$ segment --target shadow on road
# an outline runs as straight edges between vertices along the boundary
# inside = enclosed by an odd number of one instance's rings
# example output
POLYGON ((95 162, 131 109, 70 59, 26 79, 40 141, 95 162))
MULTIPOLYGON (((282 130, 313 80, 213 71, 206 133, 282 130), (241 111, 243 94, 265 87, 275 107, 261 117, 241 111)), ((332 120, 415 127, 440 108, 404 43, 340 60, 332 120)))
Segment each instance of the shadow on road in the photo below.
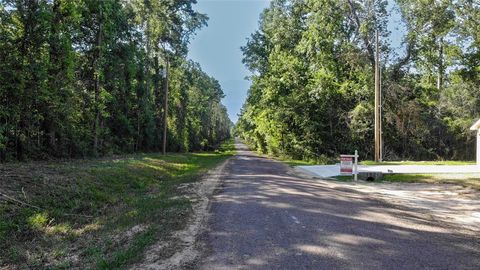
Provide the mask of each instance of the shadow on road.
POLYGON ((268 159, 258 157, 247 150, 245 146, 239 145, 240 152, 227 166, 227 175, 223 181, 223 189, 214 199, 209 231, 206 240, 209 250, 203 265, 203 269, 426 269, 478 269, 480 262, 479 238, 443 225, 408 207, 395 207, 348 188, 330 188, 326 182, 302 179, 292 176, 285 165, 268 159))

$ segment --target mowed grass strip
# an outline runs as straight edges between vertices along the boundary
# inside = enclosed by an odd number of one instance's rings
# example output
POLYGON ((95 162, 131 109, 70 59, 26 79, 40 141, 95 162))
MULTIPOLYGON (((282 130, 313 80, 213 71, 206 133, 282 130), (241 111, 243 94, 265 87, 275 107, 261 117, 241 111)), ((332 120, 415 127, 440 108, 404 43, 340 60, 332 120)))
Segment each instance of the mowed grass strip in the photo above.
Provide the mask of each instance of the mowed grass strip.
POLYGON ((0 165, 0 238, 0 268, 25 269, 67 269, 71 268, 94 269, 115 269, 122 268, 141 259, 147 246, 155 242, 170 237, 172 232, 184 228, 192 211, 191 207, 192 201, 181 186, 199 180, 204 173, 222 162, 234 153, 233 142, 229 141, 214 152, 175 154, 144 154, 132 155, 110 159, 81 161, 26 163, 20 163, 0 165))
POLYGON ((416 183, 446 184, 454 184, 472 188, 480 190, 480 173, 475 174, 473 173, 466 173, 464 174, 396 174, 384 175, 384 181, 393 182, 416 183))
MULTIPOLYGON (((380 183, 390 182, 411 183, 418 183, 441 184, 453 184, 462 186, 466 187, 470 187, 475 189, 480 190, 480 173, 473 173, 457 174, 451 173, 453 174, 384 174, 383 179, 380 183)), ((348 182, 353 181, 353 176, 337 176, 333 178, 339 181, 348 182)))
MULTIPOLYGON (((447 184, 455 184, 480 190, 480 173, 444 173, 442 174, 383 174, 383 182, 393 182, 416 183, 447 184)), ((392 161, 376 162, 367 160, 360 162, 360 165, 367 165, 371 166, 380 165, 451 165, 475 165, 475 161, 447 161, 449 160, 441 161, 392 161)), ((334 180, 346 182, 353 181, 353 176, 334 176, 334 180)), ((312 165, 310 162, 292 162, 286 161, 286 163, 292 166, 308 165, 312 165)))
MULTIPOLYGON (((389 161, 377 162, 370 160, 366 160, 358 163, 361 165, 367 165, 371 166, 378 165, 474 165, 477 164, 473 161, 451 161, 447 160, 429 161, 389 161)), ((293 159, 286 157, 272 157, 287 164, 291 166, 297 166, 320 165, 330 165, 340 163, 340 160, 336 158, 328 158, 323 156, 315 160, 301 160, 293 159)))
MULTIPOLYGON (((393 182, 416 183, 448 184, 455 184, 480 190, 480 173, 444 173, 442 174, 385 174, 382 181, 393 182)), ((441 165, 475 165, 475 161, 462 161, 442 160, 437 161, 387 161, 381 162, 367 161, 363 161, 359 164, 366 165, 441 165)))
POLYGON ((448 160, 426 161, 390 161, 377 162, 370 160, 360 161, 360 165, 473 165, 477 164, 473 161, 462 161, 448 160))
POLYGON ((277 160, 286 164, 290 166, 291 167, 300 166, 321 165, 331 165, 339 162, 339 161, 333 158, 327 158, 326 156, 322 156, 316 159, 317 160, 311 160, 313 159, 307 160, 295 159, 285 156, 273 156, 269 155, 270 158, 277 160))

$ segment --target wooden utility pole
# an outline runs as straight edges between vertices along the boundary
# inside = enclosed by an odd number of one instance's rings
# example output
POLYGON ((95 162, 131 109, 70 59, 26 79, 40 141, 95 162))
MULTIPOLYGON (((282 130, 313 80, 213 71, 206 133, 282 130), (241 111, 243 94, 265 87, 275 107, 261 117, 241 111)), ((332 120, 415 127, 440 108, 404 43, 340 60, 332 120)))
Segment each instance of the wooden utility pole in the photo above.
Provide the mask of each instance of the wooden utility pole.
POLYGON ((375 162, 381 162, 383 158, 382 155, 382 108, 381 85, 380 57, 379 42, 379 35, 377 30, 375 36, 376 42, 375 77, 375 125, 374 129, 375 151, 375 162))
POLYGON ((165 67, 165 74, 164 93, 164 120, 163 143, 162 152, 164 156, 166 154, 167 134, 167 127, 168 107, 168 97, 169 77, 169 63, 167 59, 165 67))
MULTIPOLYGON (((379 141, 380 139, 379 146, 379 161, 382 162, 383 160, 383 145, 384 147, 383 140, 383 104, 382 83, 381 63, 380 58, 380 49, 377 49, 378 59, 378 74, 379 81, 378 85, 379 91, 379 120, 379 141)), ((377 42, 377 47, 380 47, 379 42, 377 42)), ((378 31, 377 33, 377 41, 378 39, 378 31)))
POLYGON ((439 41, 439 53, 438 58, 439 56, 438 65, 438 71, 437 84, 437 88, 438 90, 442 89, 443 85, 443 75, 444 71, 443 62, 443 37, 441 37, 439 41))

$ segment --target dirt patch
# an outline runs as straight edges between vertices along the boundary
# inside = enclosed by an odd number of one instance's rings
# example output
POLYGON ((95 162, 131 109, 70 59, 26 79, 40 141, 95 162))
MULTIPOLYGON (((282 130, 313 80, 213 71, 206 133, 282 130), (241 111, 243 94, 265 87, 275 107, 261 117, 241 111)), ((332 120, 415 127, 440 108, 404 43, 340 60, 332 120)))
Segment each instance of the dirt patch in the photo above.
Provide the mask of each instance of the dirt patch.
POLYGON ((180 188, 186 197, 193 201, 193 213, 187 226, 183 230, 175 232, 168 240, 155 243, 145 252, 145 259, 141 262, 134 265, 129 269, 181 269, 191 264, 201 256, 201 249, 197 241, 198 238, 205 229, 210 206, 210 199, 215 190, 218 186, 223 175, 227 164, 231 160, 229 159, 219 166, 207 173, 199 182, 181 185, 180 188))
POLYGON ((379 184, 364 184, 356 185, 356 189, 366 193, 369 193, 376 197, 392 203, 419 209, 429 214, 435 219, 446 223, 450 225, 459 227, 477 232, 480 232, 480 192, 471 188, 466 188, 462 186, 445 184, 395 183, 383 183, 379 184))
POLYGON ((477 190, 457 185, 445 184, 402 183, 369 183, 360 181, 356 183, 352 182, 345 183, 334 181, 319 180, 325 182, 329 187, 337 189, 343 189, 348 188, 363 193, 367 193, 373 198, 381 200, 394 205, 411 208, 420 213, 426 214, 433 219, 441 222, 446 225, 455 227, 464 231, 465 233, 476 234, 480 231, 480 192, 477 190))
POLYGON ((289 168, 289 174, 315 181, 321 181, 330 187, 338 190, 349 189, 368 194, 373 198, 398 206, 413 208, 418 212, 429 215, 433 220, 440 221, 446 225, 465 230, 466 233, 477 234, 480 232, 480 190, 462 185, 450 184, 420 183, 395 183, 391 182, 375 183, 371 183, 363 181, 351 182, 329 181, 334 179, 315 177, 303 170, 296 168, 289 168))

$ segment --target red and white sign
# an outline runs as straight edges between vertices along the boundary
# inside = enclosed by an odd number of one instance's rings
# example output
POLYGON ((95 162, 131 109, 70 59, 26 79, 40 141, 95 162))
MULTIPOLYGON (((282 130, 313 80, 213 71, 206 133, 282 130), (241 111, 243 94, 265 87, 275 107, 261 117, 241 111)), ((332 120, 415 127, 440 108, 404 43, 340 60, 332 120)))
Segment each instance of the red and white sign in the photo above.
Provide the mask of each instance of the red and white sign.
POLYGON ((349 155, 341 155, 340 160, 340 173, 343 175, 351 175, 353 172, 353 156, 349 155))

